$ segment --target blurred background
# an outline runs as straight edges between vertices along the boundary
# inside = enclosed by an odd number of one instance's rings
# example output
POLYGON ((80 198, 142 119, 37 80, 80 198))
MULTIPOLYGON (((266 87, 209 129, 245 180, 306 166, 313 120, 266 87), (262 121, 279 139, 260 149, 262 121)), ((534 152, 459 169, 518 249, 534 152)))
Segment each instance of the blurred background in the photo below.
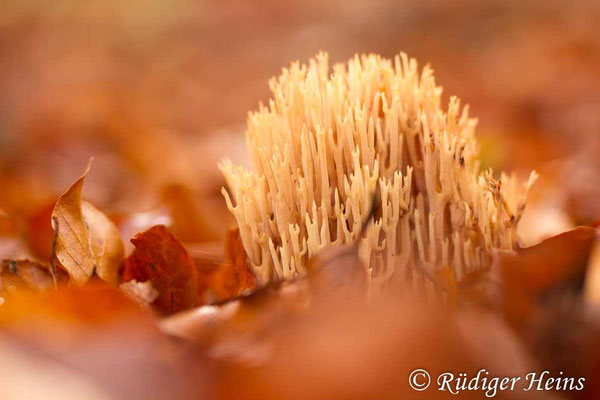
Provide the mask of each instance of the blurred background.
MULTIPOLYGON (((267 80, 293 61, 304 62, 321 50, 328 51, 332 62, 343 62, 357 53, 375 52, 390 58, 402 51, 432 66, 446 97, 456 94, 478 119, 482 166, 513 172, 524 178, 535 168, 540 174, 519 227, 520 242, 526 246, 578 224, 592 224, 600 218, 600 0, 318 0, 217 1, 213 0, 126 0, 80 1, 4 0, 0 12, 0 257, 5 287, 17 279, 14 260, 50 260, 53 234, 49 219, 57 198, 82 174, 91 156, 95 160, 84 187, 84 196, 116 221, 124 241, 158 223, 166 224, 199 263, 222 266, 223 236, 234 223, 219 192, 225 183, 216 165, 225 155, 246 164, 244 133, 247 113, 269 98, 267 80)), ((536 325, 518 340, 501 316, 428 310, 421 299, 361 311, 359 303, 314 302, 312 318, 287 319, 299 306, 293 292, 245 307, 237 315, 223 310, 196 322, 200 336, 192 340, 211 351, 169 337, 178 329, 158 331, 157 319, 113 289, 90 285, 48 292, 48 297, 14 297, 18 312, 11 316, 8 301, 0 318, 0 399, 84 399, 211 398, 203 393, 217 386, 229 400, 240 398, 240 384, 248 398, 368 398, 389 398, 403 389, 398 383, 413 364, 441 371, 454 364, 459 372, 471 367, 502 368, 497 376, 516 376, 528 370, 530 352, 548 365, 557 358, 576 371, 592 368, 597 378, 599 328, 596 315, 573 301, 540 302, 528 315, 518 307, 509 310, 536 325), (273 356, 263 369, 239 370, 235 363, 215 365, 215 358, 255 351, 254 340, 264 337, 272 342, 273 356)), ((540 271, 586 267, 589 250, 571 237, 548 243, 524 258, 523 265, 534 259, 540 271)), ((506 285, 539 289, 539 282, 516 275, 506 285)), ((599 391, 596 378, 590 379, 592 399, 599 391)), ((600 272, 600 249, 590 263, 600 272)), ((520 264, 506 264, 506 270, 521 271, 520 264)), ((594 278, 597 301, 600 278, 594 278)))
MULTIPOLYGON (((363 0, 325 1, 268 0, 251 2, 171 0, 107 0, 100 2, 19 0, 3 2, 0 24, 0 210, 20 221, 14 229, 35 230, 39 221, 49 225, 49 214, 57 197, 81 174, 90 156, 96 157, 83 195, 122 223, 121 228, 136 233, 147 221, 168 218, 179 238, 190 243, 219 240, 231 223, 219 191, 224 182, 215 164, 226 155, 241 163, 246 158, 243 135, 247 112, 269 98, 267 80, 293 61, 306 61, 320 50, 328 51, 333 62, 345 61, 356 53, 375 52, 391 58, 401 50, 433 67, 446 96, 455 94, 471 106, 473 116, 478 116, 483 166, 527 175, 531 168, 542 174, 521 230, 525 243, 577 223, 588 223, 600 217, 600 44, 600 2, 596 0, 487 0, 375 1, 363 0)), ((39 257, 49 249, 38 249, 39 257)))

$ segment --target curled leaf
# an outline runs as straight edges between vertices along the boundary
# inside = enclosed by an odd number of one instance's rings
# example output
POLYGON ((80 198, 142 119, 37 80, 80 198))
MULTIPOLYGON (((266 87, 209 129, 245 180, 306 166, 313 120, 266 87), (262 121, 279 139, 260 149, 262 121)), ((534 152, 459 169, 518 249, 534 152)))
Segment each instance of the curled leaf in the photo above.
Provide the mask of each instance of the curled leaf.
POLYGON ((81 193, 85 178, 92 164, 88 164, 84 174, 63 194, 59 198, 52 213, 53 229, 57 232, 56 241, 56 258, 67 271, 74 282, 79 285, 86 283, 95 272, 104 280, 113 284, 117 283, 117 271, 124 257, 124 250, 118 229, 102 212, 90 204, 82 200, 81 193))

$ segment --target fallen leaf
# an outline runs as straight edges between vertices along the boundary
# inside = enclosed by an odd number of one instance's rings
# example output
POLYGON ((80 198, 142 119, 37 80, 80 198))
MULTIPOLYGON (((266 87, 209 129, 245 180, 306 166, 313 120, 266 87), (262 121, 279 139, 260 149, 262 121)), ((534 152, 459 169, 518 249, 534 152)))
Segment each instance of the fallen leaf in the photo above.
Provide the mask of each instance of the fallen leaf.
POLYGON ((52 276, 48 267, 35 261, 27 260, 3 260, 0 266, 0 293, 4 291, 12 291, 25 288, 36 291, 43 291, 53 287, 53 281, 52 276))
POLYGON ((117 227, 104 213, 88 202, 84 201, 81 203, 85 224, 88 229, 92 252, 96 268, 96 274, 102 279, 107 282, 115 284, 118 282, 118 270, 124 259, 124 247, 117 227))
POLYGON ((503 294, 505 315, 514 324, 519 326, 530 319, 536 303, 554 289, 570 286, 582 291, 592 247, 598 230, 588 227, 579 227, 572 230, 547 239, 536 245, 527 248, 519 249, 515 252, 497 254, 493 268, 498 270, 503 282, 503 294))
POLYGON ((135 250, 125 261, 122 277, 124 281, 136 280, 140 282, 150 281, 153 287, 158 290, 159 295, 153 304, 158 309, 166 313, 177 312, 201 304, 198 293, 203 293, 202 288, 198 291, 198 278, 195 264, 187 249, 173 236, 165 226, 157 225, 144 232, 138 234, 130 241, 135 245, 135 250))
POLYGON ((56 256, 62 265, 68 272, 74 282, 80 285, 88 281, 93 274, 95 269, 95 259, 93 255, 88 231, 83 218, 81 193, 84 180, 90 168, 91 164, 88 165, 84 173, 58 200, 52 213, 53 229, 57 232, 56 243, 56 256))
POLYGON ((81 285, 87 282, 95 272, 101 279, 116 285, 118 277, 118 270, 124 257, 124 250, 118 229, 106 215, 89 203, 82 201, 81 193, 83 184, 92 163, 89 163, 83 175, 58 199, 52 213, 53 229, 57 232, 56 245, 56 257, 76 284, 81 285))

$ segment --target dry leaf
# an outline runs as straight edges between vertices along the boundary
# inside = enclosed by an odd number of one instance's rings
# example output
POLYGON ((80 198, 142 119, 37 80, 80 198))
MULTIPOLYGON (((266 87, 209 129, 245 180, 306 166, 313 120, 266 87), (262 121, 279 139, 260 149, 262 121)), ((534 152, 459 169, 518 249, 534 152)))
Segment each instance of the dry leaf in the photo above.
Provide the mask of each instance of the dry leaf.
POLYGON ((100 211, 89 203, 82 201, 81 193, 83 184, 92 163, 90 163, 83 174, 58 200, 52 213, 53 227, 57 233, 56 246, 56 257, 69 274, 72 280, 79 285, 86 283, 95 272, 104 280, 113 284, 117 283, 117 272, 124 256, 124 248, 117 227, 100 211))
POLYGON ((88 202, 83 201, 81 205, 86 226, 88 229, 92 252, 94 258, 96 269, 96 274, 102 279, 107 282, 115 284, 118 282, 118 270, 124 259, 124 247, 117 227, 104 213, 88 202))
POLYGON ((198 278, 195 264, 189 253, 173 235, 169 232, 165 226, 157 225, 144 232, 138 234, 131 241, 137 249, 126 259, 122 277, 124 281, 136 280, 140 282, 150 281, 152 285, 160 294, 153 304, 160 310, 167 313, 177 312, 200 304, 199 293, 204 292, 203 288, 198 289, 198 278))
POLYGON ((592 247, 597 230, 589 227, 579 227, 573 230, 566 232, 545 240, 534 246, 518 250, 513 253, 499 253, 495 261, 495 266, 501 275, 504 289, 504 306, 505 314, 512 323, 520 326, 532 317, 532 313, 538 300, 555 288, 576 285, 582 290, 585 278, 592 247))
POLYGON ((53 286, 53 280, 49 268, 35 261, 27 260, 3 260, 0 266, 0 292, 6 290, 11 291, 17 289, 29 289, 37 291, 47 290, 53 286))

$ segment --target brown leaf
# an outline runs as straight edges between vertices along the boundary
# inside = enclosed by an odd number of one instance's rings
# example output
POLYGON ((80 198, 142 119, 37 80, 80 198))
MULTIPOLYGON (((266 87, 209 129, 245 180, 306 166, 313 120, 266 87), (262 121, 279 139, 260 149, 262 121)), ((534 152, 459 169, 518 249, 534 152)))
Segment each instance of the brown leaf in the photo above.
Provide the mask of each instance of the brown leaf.
POLYGON ((495 261, 495 267, 499 270, 504 286, 504 312, 512 323, 519 325, 529 319, 536 301, 554 288, 575 285, 581 289, 583 285, 593 242, 595 238, 597 230, 589 227, 579 227, 573 230, 557 235, 531 247, 520 249, 513 253, 499 253, 495 261))
POLYGON ((58 200, 52 213, 53 227, 57 232, 56 251, 56 257, 69 274, 72 280, 79 285, 86 283, 95 272, 104 280, 113 284, 117 283, 117 272, 124 256, 124 248, 117 227, 100 211, 90 204, 82 200, 81 194, 83 183, 92 163, 90 163, 83 174, 58 200))
POLYGON ((3 260, 0 266, 0 292, 7 290, 11 291, 15 289, 30 289, 36 291, 43 291, 53 287, 53 281, 48 267, 35 261, 27 260, 3 260))
POLYGON ((95 264, 96 268, 96 274, 102 279, 107 282, 115 284, 118 282, 118 270, 124 259, 124 247, 117 227, 104 213, 88 202, 82 201, 82 207, 83 215, 88 232, 95 264))
POLYGON ((139 282, 150 281, 152 285, 160 294, 153 304, 160 310, 167 313, 177 312, 200 304, 198 293, 204 291, 199 289, 198 278, 195 264, 189 253, 177 239, 162 225, 157 225, 144 232, 138 234, 131 241, 135 247, 134 252, 126 259, 122 276, 124 282, 135 279, 139 282))

